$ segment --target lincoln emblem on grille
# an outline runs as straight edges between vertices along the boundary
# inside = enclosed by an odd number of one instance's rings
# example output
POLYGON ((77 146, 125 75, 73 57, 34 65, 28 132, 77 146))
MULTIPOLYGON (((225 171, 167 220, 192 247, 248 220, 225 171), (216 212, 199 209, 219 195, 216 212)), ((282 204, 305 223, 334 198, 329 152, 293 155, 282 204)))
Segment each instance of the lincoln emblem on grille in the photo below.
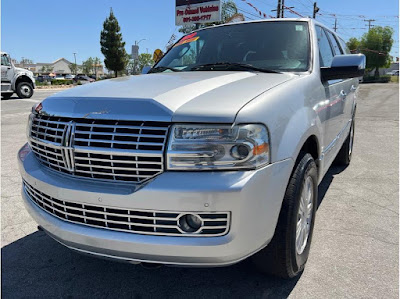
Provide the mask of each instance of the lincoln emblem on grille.
POLYGON ((66 168, 71 172, 75 172, 74 151, 74 141, 75 129, 76 125, 74 121, 70 121, 65 127, 63 134, 63 136, 61 146, 63 157, 63 159, 65 163, 66 168))

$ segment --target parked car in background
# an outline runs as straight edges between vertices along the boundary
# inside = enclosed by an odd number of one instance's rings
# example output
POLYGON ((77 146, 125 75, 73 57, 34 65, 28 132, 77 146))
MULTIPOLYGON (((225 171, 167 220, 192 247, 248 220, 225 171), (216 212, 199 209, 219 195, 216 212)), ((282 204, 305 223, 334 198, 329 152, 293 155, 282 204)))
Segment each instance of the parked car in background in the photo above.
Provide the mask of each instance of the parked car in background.
POLYGON ((57 80, 65 80, 65 77, 62 75, 56 75, 54 79, 57 80))
POLYGON ((386 75, 395 76, 399 76, 399 70, 392 70, 394 71, 387 72, 386 75))
POLYGON ((69 75, 65 75, 65 79, 68 80, 73 80, 75 76, 73 75, 67 74, 69 75))
POLYGON ((89 77, 95 80, 97 79, 96 75, 90 75, 89 77))
POLYGON ((90 83, 95 81, 94 79, 89 77, 89 76, 81 74, 79 74, 75 76, 73 80, 76 82, 81 81, 85 81, 90 82, 90 83))
POLYGON ((313 19, 272 19, 215 26, 198 30, 181 38, 147 74, 106 80, 55 94, 33 107, 28 124, 28 143, 17 153, 23 182, 22 197, 27 210, 46 233, 67 247, 86 254, 133 263, 149 263, 198 267, 231 265, 250 257, 261 271, 286 278, 294 277, 303 271, 309 255, 314 224, 319 203, 318 186, 333 162, 347 167, 352 160, 356 109, 359 85, 358 78, 363 76, 366 60, 363 54, 350 54, 335 32, 313 19))
POLYGON ((54 78, 54 77, 47 75, 40 75, 36 77, 36 80, 39 82, 50 82, 55 79, 54 78))

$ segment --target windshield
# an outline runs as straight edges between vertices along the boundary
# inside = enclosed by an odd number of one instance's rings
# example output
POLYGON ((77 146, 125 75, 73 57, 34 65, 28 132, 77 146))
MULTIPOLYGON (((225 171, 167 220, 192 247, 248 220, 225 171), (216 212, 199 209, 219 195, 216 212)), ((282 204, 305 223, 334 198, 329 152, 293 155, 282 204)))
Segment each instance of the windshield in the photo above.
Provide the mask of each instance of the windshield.
POLYGON ((161 72, 182 71, 219 70, 243 70, 238 64, 250 66, 255 68, 276 71, 283 71, 296 72, 307 71, 309 67, 310 49, 308 23, 298 21, 272 22, 264 22, 229 25, 201 30, 182 37, 164 57, 156 65, 152 70, 161 72))

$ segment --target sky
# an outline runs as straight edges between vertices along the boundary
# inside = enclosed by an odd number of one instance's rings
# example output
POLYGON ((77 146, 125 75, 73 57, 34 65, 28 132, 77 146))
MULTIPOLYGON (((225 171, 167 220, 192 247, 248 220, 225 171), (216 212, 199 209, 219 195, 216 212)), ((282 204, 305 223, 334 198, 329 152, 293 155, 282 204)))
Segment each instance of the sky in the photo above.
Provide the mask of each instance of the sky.
MULTIPOLYGON (((123 39, 126 43, 126 51, 131 54, 131 46, 137 41, 144 40, 140 42, 140 53, 151 53, 158 48, 164 50, 172 34, 181 37, 175 22, 175 0, 71 0, 65 1, 43 0, 1 0, 1 50, 10 53, 11 57, 19 61, 22 57, 30 59, 34 62, 52 62, 62 57, 74 63, 75 51, 78 65, 89 57, 105 58, 101 54, 99 40, 103 22, 108 15, 111 7, 120 24, 123 39)), ((399 57, 399 37, 398 33, 399 21, 399 0, 317 0, 320 10, 317 19, 332 29, 337 18, 337 31, 346 41, 351 37, 360 37, 368 30, 367 23, 363 19, 374 19, 373 25, 390 26, 395 29, 394 42, 391 55, 399 57)), ((271 10, 276 8, 278 0, 235 0, 240 12, 244 14, 247 20, 260 19, 259 15, 256 10, 246 3, 251 4, 266 15, 276 15, 271 10)), ((285 6, 304 16, 312 15, 313 0, 285 0, 285 6)), ((284 17, 297 17, 293 13, 286 11, 284 17)))

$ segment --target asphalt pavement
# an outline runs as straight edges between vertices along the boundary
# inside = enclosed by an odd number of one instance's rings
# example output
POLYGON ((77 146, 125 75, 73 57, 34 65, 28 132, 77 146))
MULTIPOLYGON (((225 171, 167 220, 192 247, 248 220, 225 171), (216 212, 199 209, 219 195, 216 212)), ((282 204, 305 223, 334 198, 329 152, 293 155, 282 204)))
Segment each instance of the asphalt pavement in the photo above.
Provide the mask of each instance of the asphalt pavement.
POLYGON ((1 101, 1 167, 2 294, 4 298, 211 298, 398 298, 399 281, 398 276, 399 259, 398 255, 399 223, 398 205, 399 135, 398 127, 399 105, 399 90, 397 84, 363 84, 361 88, 356 117, 356 127, 353 162, 345 169, 332 166, 319 187, 319 204, 310 256, 305 270, 299 278, 287 281, 264 276, 253 269, 251 263, 247 261, 229 267, 217 268, 178 268, 164 267, 150 270, 137 265, 111 262, 79 255, 60 245, 45 234, 37 230, 37 226, 25 210, 20 196, 21 180, 18 172, 16 155, 18 150, 26 141, 26 123, 31 106, 48 96, 55 91, 37 90, 31 99, 20 100, 15 97, 1 101))

